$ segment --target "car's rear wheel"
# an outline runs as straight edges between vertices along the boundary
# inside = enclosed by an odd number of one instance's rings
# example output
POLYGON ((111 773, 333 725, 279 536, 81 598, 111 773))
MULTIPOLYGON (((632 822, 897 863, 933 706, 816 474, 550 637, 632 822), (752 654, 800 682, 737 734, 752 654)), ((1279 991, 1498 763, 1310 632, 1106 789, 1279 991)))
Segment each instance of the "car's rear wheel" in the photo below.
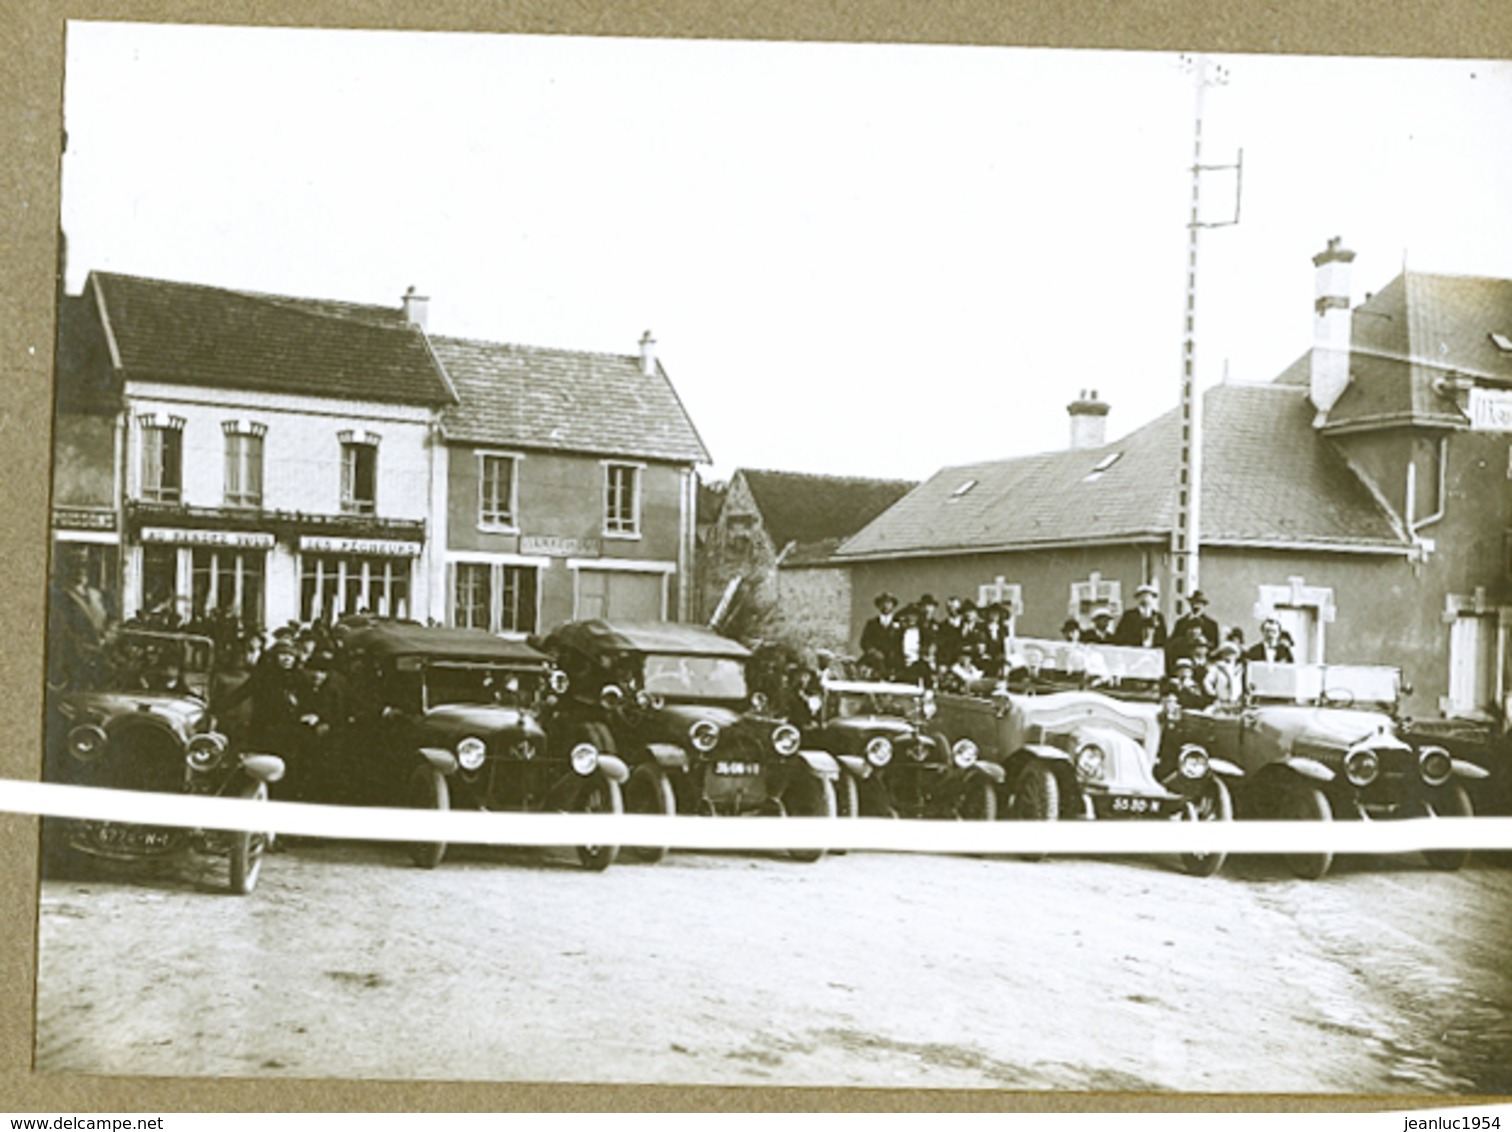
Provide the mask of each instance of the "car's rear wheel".
MULTIPOLYGON (((793 818, 836 818, 838 811, 837 797, 833 782, 829 779, 799 772, 793 779, 783 795, 782 804, 787 816, 793 818)), ((789 849, 788 854, 792 860, 808 863, 816 862, 825 855, 825 849, 789 849)))
MULTIPOLYGON (((1060 810, 1060 785, 1052 769, 1038 759, 1029 761, 1016 778, 1010 813, 1013 819, 1031 821, 1053 821, 1058 819, 1060 810)), ((1045 857, 1044 853, 1023 854, 1026 860, 1041 860, 1045 857)))
MULTIPOLYGON (((254 831, 234 831, 231 835, 228 890, 231 894, 242 896, 249 895, 255 890, 265 850, 268 843, 268 835, 254 831)), ((264 802, 269 799, 266 783, 258 782, 243 789, 241 797, 255 801, 264 802)))
MULTIPOLYGON (((638 768, 633 772, 624 789, 623 808, 626 813, 675 816, 677 812, 675 791, 668 776, 659 766, 647 765, 638 768)), ((647 863, 657 863, 665 859, 669 852, 668 846, 637 846, 626 848, 626 852, 635 859, 647 863)))
MULTIPOLYGON (((622 793, 618 783, 601 773, 581 797, 580 812, 619 814, 623 812, 622 793)), ((577 852, 581 864, 590 871, 603 871, 613 864, 618 854, 618 846, 592 846, 578 846, 577 852)))
MULTIPOLYGON (((1289 785, 1281 795, 1279 816, 1282 820, 1327 822, 1333 819, 1332 808, 1325 794, 1315 786, 1299 781, 1289 785)), ((1312 880, 1321 879, 1332 865, 1333 853, 1325 851, 1312 853, 1289 853, 1282 856, 1293 874, 1299 878, 1312 880)))
MULTIPOLYGON (((1233 821, 1233 806, 1232 797, 1225 783, 1217 777, 1213 777, 1206 783, 1200 796, 1186 800, 1182 815, 1182 820, 1195 821, 1233 821)), ((1181 860, 1184 870, 1190 875, 1202 877, 1212 876, 1220 870, 1226 859, 1226 853, 1220 852, 1182 854, 1181 860)))
POLYGON ((981 778, 966 787, 960 800, 957 811, 957 817, 964 820, 993 822, 998 819, 998 802, 994 783, 985 778, 981 778))
MULTIPOLYGON (((449 788, 445 775, 427 763, 413 769, 409 783, 409 800, 412 808, 444 811, 450 809, 449 788)), ((438 866, 444 857, 447 846, 445 842, 414 842, 409 844, 409 853, 413 862, 420 868, 432 869, 438 866)))
MULTIPOLYGON (((1425 802, 1425 808, 1429 817, 1472 817, 1474 813, 1473 806, 1465 789, 1458 783, 1450 783, 1435 790, 1425 802)), ((1424 858, 1431 868, 1446 871, 1459 870, 1467 861, 1471 852, 1466 849, 1435 849, 1423 851, 1424 858)))

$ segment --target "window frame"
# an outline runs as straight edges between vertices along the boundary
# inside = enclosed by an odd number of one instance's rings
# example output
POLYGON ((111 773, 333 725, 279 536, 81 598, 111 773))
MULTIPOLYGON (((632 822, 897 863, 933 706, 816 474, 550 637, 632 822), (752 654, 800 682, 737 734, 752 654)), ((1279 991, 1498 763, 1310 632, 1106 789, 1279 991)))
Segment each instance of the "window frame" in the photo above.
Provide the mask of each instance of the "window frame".
POLYGON ((183 433, 186 421, 181 418, 159 413, 142 415, 138 419, 140 429, 139 498, 148 502, 180 504, 184 502, 183 433), (167 465, 168 439, 171 435, 173 442, 175 482, 172 486, 165 486, 167 465), (156 478, 148 474, 155 464, 157 471, 156 478))
POLYGON ((376 434, 359 430, 348 430, 337 434, 341 448, 340 469, 340 510, 343 514, 374 515, 378 514, 378 476, 379 438, 376 434), (361 454, 366 451, 371 462, 369 478, 371 483, 371 498, 363 499, 357 496, 361 454))
POLYGON ((604 470, 601 513, 603 537, 613 539, 636 540, 642 537, 642 525, 645 463, 606 460, 601 463, 604 470), (633 490, 628 519, 615 513, 615 487, 614 482, 616 473, 628 473, 633 490))
POLYGON ((481 531, 505 533, 518 533, 521 528, 519 508, 519 487, 520 469, 523 457, 520 453, 497 450, 477 450, 475 454, 477 459, 478 499, 477 518, 477 528, 481 531), (488 511, 488 469, 491 461, 507 463, 510 469, 509 496, 507 513, 500 517, 490 517, 488 511))
POLYGON ((225 439, 224 483, 223 500, 227 508, 262 508, 264 492, 265 450, 264 441, 266 426, 258 423, 240 420, 223 421, 222 429, 225 439), (239 477, 244 490, 233 491, 233 468, 239 477), (255 490, 247 489, 246 485, 255 481, 255 490))

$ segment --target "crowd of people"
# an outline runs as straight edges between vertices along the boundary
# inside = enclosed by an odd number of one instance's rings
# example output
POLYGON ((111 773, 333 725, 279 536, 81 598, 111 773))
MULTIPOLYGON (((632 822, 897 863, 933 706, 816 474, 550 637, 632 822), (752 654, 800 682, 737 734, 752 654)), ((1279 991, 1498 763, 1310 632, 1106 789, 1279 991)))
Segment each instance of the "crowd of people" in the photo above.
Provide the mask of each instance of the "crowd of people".
MULTIPOLYGON (((928 592, 906 607, 889 591, 875 597, 876 614, 865 623, 860 634, 858 670, 862 678, 894 680, 933 689, 965 690, 986 682, 1006 682, 1026 661, 1016 645, 1012 611, 1000 602, 981 607, 969 600, 951 597, 942 605, 928 592)), ((1208 614, 1209 600, 1200 589, 1192 594, 1186 611, 1170 628, 1158 607, 1159 591, 1146 583, 1136 588, 1134 605, 1117 617, 1110 607, 1095 608, 1085 624, 1074 616, 1063 621, 1060 634, 1065 641, 1082 645, 1109 645, 1161 650, 1165 658, 1165 691, 1178 697, 1183 706, 1203 707, 1215 702, 1237 703, 1243 692, 1243 665, 1249 662, 1293 663, 1293 642, 1277 618, 1267 617, 1260 624, 1260 639, 1246 649, 1243 630, 1235 625, 1221 634, 1218 622, 1208 614)))

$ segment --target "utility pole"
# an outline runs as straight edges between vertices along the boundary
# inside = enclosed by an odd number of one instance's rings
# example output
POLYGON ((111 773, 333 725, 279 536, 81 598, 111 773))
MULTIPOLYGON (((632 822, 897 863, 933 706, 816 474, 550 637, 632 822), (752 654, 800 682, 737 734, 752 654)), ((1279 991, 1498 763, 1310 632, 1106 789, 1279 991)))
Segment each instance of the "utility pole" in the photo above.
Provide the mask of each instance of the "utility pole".
POLYGON ((1207 87, 1228 83, 1228 70, 1204 56, 1181 56, 1181 66, 1194 76, 1195 106, 1188 234, 1188 255, 1180 400, 1180 456, 1177 487, 1177 511, 1171 544, 1172 616, 1199 586, 1202 470, 1202 402, 1196 386, 1195 329, 1199 238, 1202 228, 1238 224, 1242 176, 1242 149, 1234 165, 1204 166, 1202 162, 1204 98, 1207 87), (1203 222, 1200 209, 1202 172, 1223 169, 1236 170, 1235 206, 1232 218, 1214 222, 1203 222))

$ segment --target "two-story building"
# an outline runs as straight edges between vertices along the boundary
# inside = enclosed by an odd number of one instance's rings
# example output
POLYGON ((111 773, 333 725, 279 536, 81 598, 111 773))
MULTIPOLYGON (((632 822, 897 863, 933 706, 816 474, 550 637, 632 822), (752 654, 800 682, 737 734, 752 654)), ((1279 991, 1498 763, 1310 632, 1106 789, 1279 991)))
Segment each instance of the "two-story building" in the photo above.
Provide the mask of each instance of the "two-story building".
POLYGON ((121 614, 169 612, 184 620, 231 612, 253 627, 364 610, 399 616, 429 617, 425 565, 432 481, 442 476, 435 433, 437 413, 456 399, 433 358, 415 311, 281 297, 96 272, 69 306, 70 368, 59 370, 60 388, 75 377, 115 404, 111 427, 79 417, 63 432, 65 394, 60 392, 60 433, 55 455, 55 526, 65 527, 75 512, 63 510, 87 481, 103 536, 110 509, 118 539, 121 614), (113 462, 108 506, 102 456, 113 462))
POLYGON ((684 620, 691 614, 695 522, 696 464, 709 461, 708 453, 657 358, 648 331, 636 355, 610 355, 433 336, 430 344, 459 399, 440 414, 448 471, 433 510, 446 518, 445 568, 432 574, 430 604, 451 624, 522 634, 541 632, 568 619, 610 617, 622 620, 684 620))

